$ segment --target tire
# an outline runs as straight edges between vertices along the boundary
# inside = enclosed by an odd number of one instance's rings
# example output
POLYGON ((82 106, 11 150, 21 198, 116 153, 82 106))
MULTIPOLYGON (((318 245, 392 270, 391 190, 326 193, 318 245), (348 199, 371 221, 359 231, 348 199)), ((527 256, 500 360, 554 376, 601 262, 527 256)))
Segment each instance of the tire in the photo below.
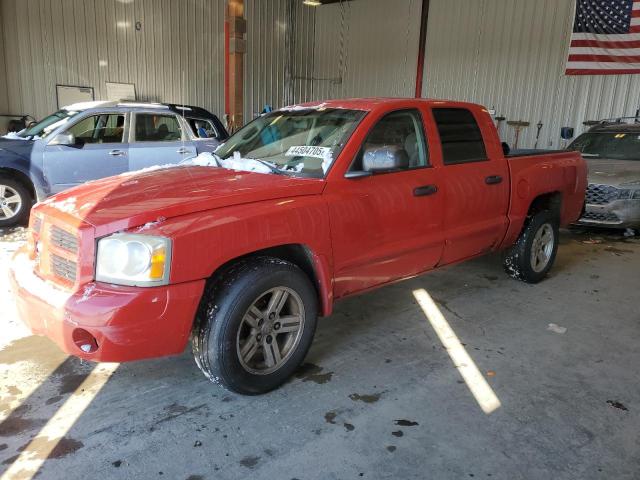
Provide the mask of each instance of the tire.
POLYGON ((240 262, 232 267, 217 281, 209 283, 201 302, 192 336, 192 345, 195 361, 204 374, 213 382, 222 384, 225 388, 241 394, 254 395, 265 393, 278 387, 289 378, 303 361, 312 343, 317 321, 317 294, 307 275, 294 264, 272 257, 257 257, 240 262), (279 310, 277 305, 270 309, 272 303, 283 302, 279 310), (281 358, 278 364, 278 352, 281 358))
POLYGON ((559 236, 559 221, 556 215, 548 210, 542 210, 529 217, 525 227, 517 241, 506 254, 504 258, 504 269, 512 277, 528 283, 537 283, 544 279, 553 265, 557 253, 559 236), (541 255, 532 258, 534 250, 541 255))
POLYGON ((9 177, 0 176, 0 228, 5 227, 10 227, 25 223, 30 211, 32 204, 32 198, 27 188, 19 181, 9 177))

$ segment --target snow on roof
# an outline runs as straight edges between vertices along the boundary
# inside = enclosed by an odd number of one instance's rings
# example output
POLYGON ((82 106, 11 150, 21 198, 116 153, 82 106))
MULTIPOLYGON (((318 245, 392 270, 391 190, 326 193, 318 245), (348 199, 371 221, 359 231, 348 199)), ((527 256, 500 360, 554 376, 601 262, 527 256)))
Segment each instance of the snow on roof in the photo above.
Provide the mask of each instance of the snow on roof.
POLYGON ((107 101, 91 101, 87 102, 82 102, 76 103, 69 105, 63 107, 63 109, 70 111, 80 111, 98 107, 115 106, 117 102, 107 101))

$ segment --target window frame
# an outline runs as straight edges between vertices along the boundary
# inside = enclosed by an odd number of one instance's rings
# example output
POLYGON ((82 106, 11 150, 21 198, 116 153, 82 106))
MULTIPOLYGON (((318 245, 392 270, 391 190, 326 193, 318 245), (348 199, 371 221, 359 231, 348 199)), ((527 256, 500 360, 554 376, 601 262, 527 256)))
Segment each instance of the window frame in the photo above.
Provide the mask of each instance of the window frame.
MULTIPOLYGON (((157 111, 159 110, 152 111, 144 110, 142 111, 138 111, 132 112, 131 124, 129 130, 129 143, 134 144, 147 143, 160 144, 168 144, 172 142, 183 142, 192 140, 187 136, 185 126, 181 120, 179 115, 169 110, 157 111), (135 136, 136 129, 137 117, 140 115, 170 116, 174 118, 179 126, 181 133, 180 139, 170 140, 136 140, 136 134, 135 136)), ((187 125, 190 131, 191 126, 187 125)))
POLYGON ((430 107, 431 114, 440 145, 440 148, 442 156, 442 163, 443 167, 476 163, 487 162, 491 160, 487 151, 487 146, 483 132, 477 117, 474 111, 466 107, 450 106, 445 106, 441 107, 430 107), (438 127, 438 123, 434 114, 435 110, 464 110, 470 113, 474 120, 482 141, 485 158, 479 159, 454 161, 448 162, 445 159, 442 138, 440 134, 440 130, 438 127))
MULTIPOLYGON (((128 143, 129 131, 129 112, 121 111, 87 111, 86 114, 79 115, 71 125, 64 125, 64 128, 57 133, 64 134, 69 133, 70 130, 78 124, 90 117, 106 115, 111 115, 124 116, 123 136, 120 142, 85 143, 80 146, 82 148, 88 145, 119 145, 128 143)), ((55 135, 50 138, 51 141, 55 135)))
POLYGON ((370 172, 374 176, 399 173, 424 169, 433 168, 433 164, 431 161, 431 151, 426 126, 424 122, 424 117, 421 109, 414 107, 404 107, 388 111, 379 118, 375 122, 367 131, 361 144, 357 152, 346 171, 345 175, 356 172, 360 172, 364 170, 354 170, 353 167, 358 157, 365 152, 362 151, 367 139, 375 127, 385 118, 393 114, 404 112, 416 112, 418 116, 420 124, 422 128, 422 137, 425 154, 425 165, 423 165, 401 169, 377 172, 370 172))

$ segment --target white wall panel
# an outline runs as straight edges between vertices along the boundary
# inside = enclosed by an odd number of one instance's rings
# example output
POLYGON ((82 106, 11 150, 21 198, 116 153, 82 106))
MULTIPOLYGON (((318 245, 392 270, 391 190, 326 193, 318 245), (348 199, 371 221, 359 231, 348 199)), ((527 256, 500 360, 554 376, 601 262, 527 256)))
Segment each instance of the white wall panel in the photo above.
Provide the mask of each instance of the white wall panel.
POLYGON ((105 81, 135 83, 138 99, 199 105, 221 115, 224 103, 224 0, 2 0, 0 7, 5 44, 7 108, 12 113, 28 113, 40 118, 56 108, 55 84, 65 84, 94 87, 97 100, 106 96, 105 81), (141 22, 142 30, 135 30, 135 22, 141 22))
POLYGON ((316 12, 314 67, 314 98, 319 99, 364 96, 412 96, 414 92, 416 71, 421 4, 421 0, 355 0, 318 7, 316 12))
MULTIPOLYGON (((634 115, 640 104, 640 75, 600 76, 564 76, 564 70, 573 18, 574 0, 431 0, 428 29, 423 90, 424 96, 472 101, 494 108, 509 120, 523 120, 532 123, 521 134, 520 147, 531 147, 535 144, 536 124, 541 120, 543 125, 538 146, 542 148, 558 148, 563 146, 560 137, 560 127, 565 126, 575 127, 577 132, 584 130, 582 122, 610 117, 634 115)), ((503 124, 501 131, 504 140, 513 143, 514 129, 503 124)))
POLYGON ((247 50, 245 58, 245 121, 249 121, 262 111, 266 103, 275 108, 312 99, 312 72, 314 49, 315 8, 304 5, 301 0, 245 0, 245 16, 247 20, 247 50))

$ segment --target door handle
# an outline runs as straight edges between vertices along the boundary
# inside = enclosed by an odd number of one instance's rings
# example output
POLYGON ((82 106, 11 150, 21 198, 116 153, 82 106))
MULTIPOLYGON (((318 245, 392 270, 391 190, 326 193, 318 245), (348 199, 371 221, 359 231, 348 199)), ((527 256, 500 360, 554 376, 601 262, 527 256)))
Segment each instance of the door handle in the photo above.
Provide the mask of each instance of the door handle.
POLYGON ((489 176, 485 178, 485 183, 488 185, 498 184, 502 182, 502 177, 498 175, 492 175, 494 176, 489 176))
POLYGON ((121 156, 126 155, 126 151, 120 150, 111 150, 109 153, 109 155, 114 156, 121 156))
POLYGON ((177 153, 182 154, 186 154, 190 153, 190 150, 187 148, 182 147, 177 150, 177 153))
POLYGON ((428 196, 437 193, 438 189, 436 185, 426 185, 424 186, 416 187, 413 191, 414 196, 428 196))

